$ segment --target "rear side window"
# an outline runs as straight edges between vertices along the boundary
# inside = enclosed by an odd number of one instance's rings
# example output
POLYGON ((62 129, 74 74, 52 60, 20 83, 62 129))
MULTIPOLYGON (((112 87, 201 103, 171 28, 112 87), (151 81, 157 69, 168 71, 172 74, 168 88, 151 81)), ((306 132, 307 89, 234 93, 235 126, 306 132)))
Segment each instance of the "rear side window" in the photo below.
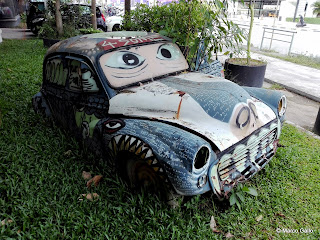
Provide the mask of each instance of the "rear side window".
POLYGON ((68 74, 68 70, 64 65, 64 60, 61 58, 55 58, 53 59, 49 59, 46 64, 45 69, 45 81, 53 84, 61 86, 65 86, 68 74))
POLYGON ((64 58, 60 56, 58 57, 52 58, 47 61, 45 68, 45 81, 51 84, 59 86, 67 87, 69 90, 79 92, 81 91, 86 92, 98 92, 99 88, 97 82, 97 78, 94 72, 85 62, 78 59, 68 58, 64 58))

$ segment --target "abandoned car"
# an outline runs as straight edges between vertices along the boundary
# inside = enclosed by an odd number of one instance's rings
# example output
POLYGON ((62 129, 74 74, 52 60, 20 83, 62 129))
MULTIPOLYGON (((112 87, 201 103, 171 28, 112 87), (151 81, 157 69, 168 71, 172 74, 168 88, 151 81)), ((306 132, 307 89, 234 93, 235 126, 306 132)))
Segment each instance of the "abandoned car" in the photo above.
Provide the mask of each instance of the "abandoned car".
POLYGON ((99 156, 110 162, 110 166, 119 172, 132 186, 143 185, 167 185, 181 195, 194 195, 212 191, 220 198, 226 196, 235 185, 250 178, 265 166, 275 154, 286 109, 286 97, 280 92, 257 88, 242 87, 225 79, 202 73, 188 71, 189 66, 178 46, 169 39, 156 33, 136 32, 115 32, 78 36, 57 43, 48 50, 43 63, 43 82, 40 92, 35 95, 32 100, 35 112, 52 119, 58 124, 72 133, 99 156))

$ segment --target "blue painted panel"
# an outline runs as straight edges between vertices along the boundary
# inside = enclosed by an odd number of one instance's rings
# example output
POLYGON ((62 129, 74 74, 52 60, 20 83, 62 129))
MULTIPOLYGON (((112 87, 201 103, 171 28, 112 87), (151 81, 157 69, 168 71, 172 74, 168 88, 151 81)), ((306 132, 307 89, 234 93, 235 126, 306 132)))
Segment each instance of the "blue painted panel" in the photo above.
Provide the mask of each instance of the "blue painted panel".
POLYGON ((235 84, 231 82, 223 80, 214 82, 195 82, 173 77, 170 77, 160 81, 168 86, 187 93, 195 100, 199 103, 204 110, 212 117, 221 121, 228 123, 230 119, 235 105, 240 102, 247 103, 247 99, 251 98, 249 94, 242 88, 235 84))
POLYGON ((137 138, 146 143, 152 149, 153 153, 162 166, 170 181, 178 193, 184 195, 191 195, 200 194, 211 190, 210 186, 208 182, 204 187, 200 188, 198 186, 198 178, 204 174, 207 174, 209 165, 215 161, 215 154, 211 153, 211 158, 206 168, 193 174, 192 170, 193 162, 197 152, 201 146, 207 146, 211 152, 212 152, 210 144, 201 138, 186 131, 164 123, 153 121, 129 119, 124 119, 125 126, 110 136, 104 136, 110 138, 121 135, 126 136, 131 136, 137 138))

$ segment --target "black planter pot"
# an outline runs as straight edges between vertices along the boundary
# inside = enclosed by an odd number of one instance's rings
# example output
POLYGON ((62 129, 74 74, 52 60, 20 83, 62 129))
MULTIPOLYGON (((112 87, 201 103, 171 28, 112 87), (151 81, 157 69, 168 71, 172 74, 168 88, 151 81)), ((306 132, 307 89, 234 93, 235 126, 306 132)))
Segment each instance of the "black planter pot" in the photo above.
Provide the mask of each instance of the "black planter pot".
POLYGON ((261 88, 263 84, 266 68, 267 63, 261 62, 263 61, 254 60, 253 59, 254 63, 260 62, 260 64, 259 65, 249 66, 242 65, 235 63, 231 63, 229 58, 225 62, 225 78, 234 82, 242 86, 257 87, 261 88))
POLYGON ((318 113, 314 126, 314 129, 313 129, 316 134, 320 135, 320 107, 318 113))
POLYGON ((55 39, 51 39, 43 38, 43 43, 44 47, 50 48, 48 47, 50 47, 56 43, 60 41, 61 40, 55 39))

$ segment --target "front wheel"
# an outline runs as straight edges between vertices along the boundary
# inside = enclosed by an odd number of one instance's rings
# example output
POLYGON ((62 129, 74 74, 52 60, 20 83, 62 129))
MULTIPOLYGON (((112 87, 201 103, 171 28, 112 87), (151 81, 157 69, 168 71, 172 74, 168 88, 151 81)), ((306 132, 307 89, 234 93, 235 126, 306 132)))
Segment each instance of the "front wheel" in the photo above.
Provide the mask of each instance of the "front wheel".
POLYGON ((143 188, 151 192, 159 192, 164 193, 166 189, 165 183, 165 179, 162 168, 158 164, 154 164, 150 160, 148 161, 132 153, 128 152, 120 152, 117 157, 116 164, 117 169, 120 175, 126 182, 130 188, 134 189, 143 188))

